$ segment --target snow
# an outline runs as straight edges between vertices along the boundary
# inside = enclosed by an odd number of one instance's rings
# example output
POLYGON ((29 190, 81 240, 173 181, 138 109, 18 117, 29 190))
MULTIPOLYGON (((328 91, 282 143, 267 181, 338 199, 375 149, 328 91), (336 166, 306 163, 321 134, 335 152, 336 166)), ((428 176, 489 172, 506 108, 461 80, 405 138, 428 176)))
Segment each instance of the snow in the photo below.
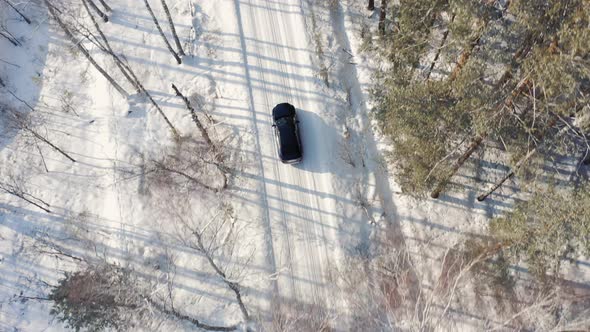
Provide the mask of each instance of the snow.
MULTIPOLYGON (((45 39, 25 27, 18 28, 46 42, 47 58, 44 66, 40 66, 43 85, 36 97, 34 90, 25 95, 24 88, 35 85, 30 81, 23 83, 23 76, 2 70, 2 78, 32 104, 43 121, 50 139, 77 160, 73 164, 45 146, 41 146, 49 173, 44 172, 39 155, 28 146, 16 142, 3 149, 1 155, 3 165, 16 164, 10 171, 4 166, 2 177, 19 176, 25 179, 30 193, 50 203, 53 214, 45 216, 12 196, 2 195, 2 248, 6 256, 1 267, 3 271, 15 271, 7 278, 20 287, 4 288, 1 301, 18 313, 2 318, 3 325, 39 331, 45 326, 60 329, 58 324, 50 317, 48 303, 29 301, 22 304, 13 298, 16 289, 25 290, 24 296, 46 297, 48 289, 29 285, 37 279, 53 284, 67 271, 79 270, 74 264, 62 267, 68 259, 39 256, 24 259, 34 253, 30 245, 39 241, 38 231, 43 230, 57 238, 71 237, 82 238, 89 241, 64 241, 77 255, 88 254, 88 249, 92 249, 91 257, 134 268, 156 279, 160 273, 150 262, 159 260, 169 246, 173 232, 163 209, 170 198, 179 198, 176 194, 150 188, 143 176, 136 176, 147 161, 159 158, 173 146, 174 142, 165 123, 145 98, 135 94, 126 99, 119 95, 99 73, 73 49, 57 26, 52 25, 45 39), (65 112, 62 99, 66 90, 73 95, 71 105, 75 112, 65 112), (19 244, 24 247, 22 253, 12 250, 19 244), (83 243, 96 243, 98 247, 86 248, 83 243), (18 267, 22 264, 32 267, 31 272, 18 267), (38 271, 48 271, 42 277, 38 271), (37 314, 42 307, 44 315, 37 314)), ((187 57, 183 66, 177 66, 166 49, 143 5, 135 2, 111 1, 113 12, 109 23, 102 26, 114 49, 124 55, 146 88, 151 93, 183 135, 190 135, 196 130, 181 100, 171 92, 170 84, 174 83, 188 96, 218 119, 229 124, 218 123, 214 130, 232 146, 238 139, 247 143, 253 137, 248 131, 248 122, 239 120, 240 113, 244 113, 245 82, 235 73, 241 54, 231 51, 232 47, 240 49, 234 24, 219 23, 214 18, 233 8, 233 1, 219 2, 215 7, 209 2, 194 6, 195 18, 191 18, 189 2, 183 8, 172 7, 179 35, 189 37, 193 24, 200 40, 190 45, 194 57, 187 57)), ((233 323, 237 308, 221 311, 226 302, 215 298, 232 300, 223 288, 207 286, 218 282, 207 267, 197 253, 180 248, 173 251, 176 261, 177 302, 210 323, 233 323)), ((117 73, 114 64, 89 43, 83 43, 109 72, 117 73)), ((257 210, 249 206, 239 208, 241 203, 236 199, 236 209, 247 219, 256 219, 257 210)), ((87 18, 83 9, 76 5, 71 7, 73 17, 87 18)), ((256 224, 243 248, 257 240, 256 224)), ((41 32, 48 27, 44 11, 40 10, 41 32)), ((127 91, 133 93, 120 74, 114 75, 127 91)), ((2 58, 20 57, 2 52, 2 58)), ((195 213, 207 205, 195 204, 195 213)), ((161 12, 157 12, 163 23, 165 18, 161 12)), ((23 66, 32 60, 23 59, 23 66)), ((249 199, 246 192, 240 198, 249 199)), ((2 43, 2 50, 10 49, 2 43)))
MULTIPOLYGON (((111 0, 110 23, 100 24, 116 52, 124 56, 152 96, 184 138, 201 139, 187 109, 170 87, 175 83, 197 108, 215 121, 205 123, 230 156, 233 177, 228 189, 218 194, 186 184, 176 187, 144 172, 151 162, 181 150, 163 119, 145 97, 136 93, 109 58, 87 40, 82 42, 102 66, 131 94, 127 99, 120 95, 66 39, 56 24, 49 23, 45 7, 32 1, 25 11, 35 20, 30 27, 1 6, 0 17, 22 40, 24 47, 15 47, 0 39, 0 58, 15 65, 0 62, 0 76, 8 88, 0 90, 0 99, 25 113, 29 109, 5 91, 10 91, 37 109, 31 113, 49 139, 77 160, 74 164, 41 142, 38 149, 23 132, 7 130, 6 122, 0 124, 0 179, 20 182, 28 193, 50 203, 52 214, 44 212, 11 195, 0 193, 0 329, 60 331, 66 328, 49 314, 50 302, 21 297, 45 297, 66 271, 80 270, 85 264, 55 253, 56 248, 94 262, 104 261, 133 269, 154 285, 153 293, 166 299, 165 283, 173 279, 175 307, 210 324, 228 325, 243 322, 234 297, 201 254, 181 241, 189 232, 178 225, 179 214, 202 229, 218 216, 223 202, 232 205, 236 233, 223 234, 237 240, 234 255, 216 257, 236 275, 251 315, 264 329, 277 314, 288 316, 307 315, 302 324, 311 330, 315 320, 326 320, 337 330, 346 330, 352 325, 349 303, 356 294, 348 294, 340 283, 344 263, 367 248, 378 253, 378 242, 391 231, 412 254, 424 284, 433 284, 443 251, 466 235, 481 235, 490 216, 512 205, 510 197, 493 203, 478 203, 472 193, 424 203, 402 195, 382 157, 387 141, 373 132, 368 91, 379 64, 361 51, 360 26, 365 17, 360 4, 351 1, 329 2, 306 0, 208 0, 167 1, 187 55, 179 66, 165 47, 142 1, 111 0), (291 102, 298 110, 304 155, 302 164, 285 166, 278 160, 270 119, 271 109, 280 102, 291 102)), ((59 2, 69 20, 91 25, 84 9, 76 1, 59 2)), ((194 330, 193 326, 168 319, 161 323, 156 319, 144 324, 159 330, 194 330)), ((157 0, 150 3, 170 41, 167 23, 157 0)))

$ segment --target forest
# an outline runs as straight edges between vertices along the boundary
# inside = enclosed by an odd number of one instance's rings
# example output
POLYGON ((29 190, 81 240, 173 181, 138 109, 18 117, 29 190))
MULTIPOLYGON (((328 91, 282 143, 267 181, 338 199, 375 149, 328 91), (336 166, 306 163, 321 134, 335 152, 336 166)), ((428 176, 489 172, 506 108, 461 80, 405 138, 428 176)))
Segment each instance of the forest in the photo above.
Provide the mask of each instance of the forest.
POLYGON ((387 64, 372 92, 376 101, 376 115, 383 133, 390 139, 394 149, 391 159, 396 165, 397 179, 405 193, 435 199, 446 191, 467 190, 459 178, 467 172, 469 163, 490 165, 494 170, 477 175, 475 182, 479 202, 488 199, 510 181, 517 184, 526 197, 512 213, 491 222, 490 233, 500 245, 499 250, 516 260, 524 257, 540 277, 556 274, 561 260, 590 254, 588 209, 588 175, 585 168, 590 162, 590 147, 588 143, 590 87, 590 2, 582 1, 499 1, 401 1, 387 9, 388 18, 378 31, 383 35, 379 42, 368 46, 374 48, 387 64))

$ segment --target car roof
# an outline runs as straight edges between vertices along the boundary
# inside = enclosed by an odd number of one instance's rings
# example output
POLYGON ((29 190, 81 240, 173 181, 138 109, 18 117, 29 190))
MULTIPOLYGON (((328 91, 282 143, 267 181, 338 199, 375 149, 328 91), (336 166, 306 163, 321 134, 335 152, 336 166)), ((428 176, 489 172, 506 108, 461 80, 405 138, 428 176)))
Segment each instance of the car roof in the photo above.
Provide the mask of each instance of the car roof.
POLYGON ((276 127, 279 131, 281 153, 285 156, 290 155, 299 155, 300 153, 299 145, 297 137, 295 131, 295 125, 292 119, 287 120, 282 122, 276 127))

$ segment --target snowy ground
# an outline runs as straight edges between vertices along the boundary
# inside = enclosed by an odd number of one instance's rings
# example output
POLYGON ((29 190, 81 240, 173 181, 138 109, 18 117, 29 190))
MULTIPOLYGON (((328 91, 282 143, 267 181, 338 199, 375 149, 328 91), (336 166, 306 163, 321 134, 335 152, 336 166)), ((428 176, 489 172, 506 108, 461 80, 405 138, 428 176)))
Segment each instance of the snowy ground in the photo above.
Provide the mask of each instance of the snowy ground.
MULTIPOLYGON (((46 146, 40 146, 21 132, 7 129, 1 153, 3 167, 2 178, 16 181, 26 192, 50 204, 51 213, 45 213, 11 195, 2 195, 2 271, 9 271, 2 289, 2 325, 19 329, 61 328, 50 316, 47 303, 27 297, 44 297, 65 271, 76 271, 83 264, 62 254, 107 261, 138 270, 156 282, 170 278, 170 271, 161 265, 174 264, 175 305, 213 324, 239 323, 238 309, 199 255, 176 242, 170 211, 179 209, 175 202, 190 196, 193 218, 205 219, 215 214, 217 200, 229 200, 242 224, 238 256, 250 262, 240 274, 246 300, 254 316, 268 322, 275 311, 294 316, 297 311, 315 312, 324 319, 333 320, 345 305, 330 275, 345 247, 367 224, 353 196, 334 184, 349 183, 347 165, 342 165, 337 147, 342 139, 341 127, 335 126, 341 102, 323 88, 317 74, 316 57, 302 6, 298 1, 283 2, 226 0, 185 2, 171 7, 188 55, 178 67, 163 45, 142 3, 111 1, 110 23, 101 25, 116 52, 122 53, 183 137, 196 131, 180 99, 170 92, 170 83, 176 84, 219 123, 211 125, 228 150, 238 150, 239 165, 229 189, 220 196, 194 191, 175 193, 169 188, 156 187, 142 171, 148 163, 168 153, 176 146, 164 122, 145 98, 133 93, 132 87, 121 83, 132 96, 124 98, 68 43, 57 25, 49 25, 43 5, 32 5, 25 12, 35 18, 31 27, 15 19, 14 13, 2 12, 27 46, 26 51, 2 43, 2 59, 21 61, 15 69, 3 64, 2 78, 10 90, 35 108, 36 120, 48 138, 76 160, 74 164, 46 146), (294 166, 282 165, 277 159, 269 118, 271 107, 284 100, 295 104, 299 112, 305 152, 304 163, 294 166)), ((108 71, 116 73, 114 64, 87 40, 84 44, 108 71)), ((80 21, 90 26, 84 9, 73 5, 65 13, 71 22, 80 21)), ((7 95, 8 104, 27 111, 21 102, 7 95)), ((164 14, 152 3, 161 21, 164 14)), ((113 74, 119 82, 124 82, 121 75, 113 74)))
MULTIPOLYGON (((379 243, 385 236, 396 240, 395 247, 409 250, 420 282, 429 287, 439 272, 442 252, 465 237, 482 235, 488 217, 512 204, 509 198, 479 204, 472 193, 446 196, 439 201, 425 203, 401 195, 381 157, 382 138, 374 138, 367 102, 372 73, 378 65, 362 55, 359 31, 366 14, 355 1, 267 0, 168 1, 187 55, 178 66, 164 45, 142 1, 111 0, 110 23, 101 24, 115 51, 123 55, 183 137, 201 139, 187 110, 169 86, 174 83, 215 121, 205 123, 230 156, 232 179, 227 190, 217 194, 185 183, 178 187, 144 173, 147 166, 163 157, 182 150, 153 106, 117 74, 113 75, 131 95, 125 99, 74 49, 55 23, 49 24, 45 6, 33 2, 21 8, 34 19, 29 26, 6 8, 0 7, 1 18, 24 44, 18 48, 0 39, 0 75, 7 88, 0 88, 3 103, 28 112, 21 99, 34 107, 35 127, 76 160, 75 164, 19 130, 9 130, 7 122, 0 122, 0 178, 49 203, 49 214, 11 195, 0 193, 0 330, 64 330, 49 314, 50 304, 40 300, 66 271, 76 271, 84 265, 76 258, 113 263, 136 270, 153 285, 154 293, 187 313, 212 324, 227 325, 243 321, 234 297, 210 267, 203 255, 186 245, 179 220, 184 218, 201 226, 217 218, 222 206, 231 205, 231 231, 224 235, 237 243, 231 255, 218 257, 238 279, 250 315, 265 330, 278 329, 270 323, 280 318, 296 320, 295 329, 314 330, 324 323, 340 331, 354 327, 350 305, 356 295, 343 288, 345 265, 355 257, 379 252, 379 243), (287 101, 295 105, 299 114, 305 161, 297 165, 283 165, 278 161, 269 114, 275 104, 287 101), (173 284, 172 296, 162 290, 173 284)), ((59 2, 70 20, 92 25, 79 3, 59 2)), ((164 319, 147 323, 154 330, 192 330, 192 325, 164 319)), ((88 41, 83 43, 109 72, 117 73, 114 63, 88 41)), ((485 323, 473 313, 459 314, 461 328, 477 329, 485 323)), ((158 1, 150 1, 166 32, 168 28, 158 1)))

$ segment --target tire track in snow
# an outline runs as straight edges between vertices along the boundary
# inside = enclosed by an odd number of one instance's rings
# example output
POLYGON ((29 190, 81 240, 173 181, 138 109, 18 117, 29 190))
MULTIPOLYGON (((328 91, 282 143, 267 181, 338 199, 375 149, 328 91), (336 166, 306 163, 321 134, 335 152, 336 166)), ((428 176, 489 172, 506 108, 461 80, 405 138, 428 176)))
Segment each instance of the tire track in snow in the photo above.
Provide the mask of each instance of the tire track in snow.
MULTIPOLYGON (((296 57, 290 57, 291 53, 287 46, 280 48, 279 43, 287 40, 287 32, 281 33, 284 29, 284 23, 287 23, 289 32, 298 31, 292 28, 290 17, 283 22, 279 22, 278 15, 272 15, 273 10, 279 12, 281 8, 270 8, 270 4, 267 2, 268 21, 270 25, 269 29, 272 33, 274 43, 275 58, 278 62, 280 73, 284 73, 284 75, 279 75, 282 84, 282 88, 286 97, 285 100, 290 102, 300 109, 303 105, 300 94, 296 92, 292 94, 290 72, 284 63, 291 63, 295 64, 296 57)), ((299 207, 301 223, 300 228, 305 240, 306 251, 304 255, 307 266, 310 267, 307 271, 312 277, 309 282, 312 289, 311 295, 314 297, 314 304, 323 305, 325 302, 325 295, 318 285, 322 280, 321 273, 322 272, 320 258, 316 253, 313 246, 317 237, 316 228, 314 224, 314 220, 320 220, 321 218, 314 218, 314 214, 311 209, 306 209, 299 207), (308 226, 316 234, 316 238, 308 231, 308 226)), ((297 195, 297 202, 303 202, 303 206, 312 207, 310 196, 312 196, 309 186, 310 182, 309 179, 310 173, 289 167, 290 174, 296 182, 297 186, 305 191, 297 195)), ((283 218, 283 223, 287 224, 287 220, 283 218)), ((281 193, 283 188, 278 188, 281 193)), ((294 277, 292 273, 291 277, 292 281, 294 277)), ((276 176, 280 177, 279 172, 276 176)), ((274 5, 280 5, 275 2, 274 5)))
MULTIPOLYGON (((293 254, 294 245, 290 235, 292 227, 287 222, 287 218, 285 201, 283 189, 280 185, 282 183, 280 169, 279 161, 275 158, 272 162, 274 170, 274 175, 277 180, 277 189, 280 201, 279 202, 282 214, 280 221, 285 233, 287 251, 291 254, 287 257, 290 273, 290 281, 292 289, 292 298, 296 298, 300 297, 302 292, 296 284, 294 276, 296 272, 293 267, 293 263, 297 256, 293 254)), ((273 15, 266 15, 265 19, 261 21, 266 22, 265 30, 271 32, 272 38, 271 48, 274 60, 279 59, 283 60, 280 56, 280 51, 277 43, 281 40, 276 34, 276 30, 274 27, 278 26, 273 20, 273 15)), ((283 75, 278 74, 281 84, 280 90, 285 97, 281 98, 285 101, 289 101, 290 94, 288 88, 288 82, 283 75)), ((274 103, 269 103, 267 89, 264 89, 264 92, 268 107, 272 108, 274 103)), ((279 68, 281 73, 289 74, 285 70, 283 63, 279 60, 279 68)), ((266 82, 264 76, 263 67, 260 60, 259 65, 264 82, 266 82)), ((271 11, 267 3, 266 9, 266 13, 269 14, 271 11)), ((305 259, 309 262, 309 255, 304 255, 305 259)), ((255 29, 257 32, 261 30, 255 29)), ((252 7, 249 1, 250 6, 252 7)))
MULTIPOLYGON (((253 89, 252 85, 246 46, 246 41, 244 32, 239 0, 234 0, 234 8, 238 25, 238 26, 242 56, 244 63, 244 73, 246 81, 246 85, 248 90, 248 95, 253 122, 253 126, 255 131, 255 141, 256 149, 260 155, 262 155, 259 135, 259 129, 257 124, 257 120, 254 108, 255 107, 253 89)), ((261 203, 263 207, 263 218, 265 233, 265 242, 267 255, 265 257, 273 275, 278 272, 275 257, 274 241, 273 240, 270 222, 270 217, 267 193, 265 184, 262 185, 261 203)), ((278 283, 277 278, 272 278, 271 282, 274 293, 278 294, 278 283)), ((264 169, 261 158, 259 158, 259 167, 261 174, 261 178, 264 179, 265 177, 264 169)))
MULTIPOLYGON (((281 248, 280 252, 279 263, 286 264, 290 273, 290 278, 289 282, 290 286, 291 297, 296 298, 300 296, 301 292, 294 280, 293 276, 294 274, 293 263, 295 255, 292 250, 292 238, 287 222, 286 224, 287 217, 285 203, 285 198, 282 190, 278 186, 278 200, 279 206, 278 210, 281 215, 280 221, 281 221, 282 232, 280 235, 284 236, 285 240, 280 242, 281 248), (281 262, 281 258, 284 258, 285 262, 281 262), (282 257, 283 253, 287 257, 282 257)), ((268 81, 264 71, 261 57, 256 57, 256 64, 260 71, 260 80, 262 84, 262 89, 265 102, 265 108, 272 108, 274 104, 270 102, 267 86, 268 81)), ((270 22, 266 19, 259 20, 260 17, 259 12, 254 12, 252 2, 248 1, 250 17, 257 18, 252 21, 251 28, 255 31, 259 31, 256 21, 265 22, 270 22)), ((272 175, 277 179, 277 183, 282 183, 278 162, 275 158, 271 163, 273 170, 272 175)), ((273 297, 274 299, 281 294, 285 296, 285 289, 279 288, 273 297)), ((267 127, 270 139, 272 139, 274 134, 272 127, 267 127)), ((273 31, 272 27, 267 24, 264 28, 267 31, 273 31)), ((275 47, 270 48, 274 51, 276 59, 276 52, 275 47)), ((260 151, 261 159, 263 156, 262 150, 260 151)), ((269 114, 265 114, 267 118, 270 118, 269 114)), ((268 205, 268 196, 266 196, 267 203, 268 205)), ((272 238, 276 240, 277 236, 272 238)), ((268 184, 264 183, 264 187, 268 184)), ((267 209, 270 209, 267 204, 267 209)), ((266 177, 262 180, 265 181, 266 177)))
MULTIPOLYGON (((312 191, 318 193, 327 191, 331 187, 325 185, 325 181, 320 181, 324 186, 317 186, 316 178, 311 171, 299 172, 298 182, 299 186, 304 190, 300 195, 309 209, 306 210, 309 229, 314 232, 304 232, 307 236, 308 255, 313 258, 310 263, 311 268, 313 292, 316 299, 315 304, 322 306, 331 303, 330 299, 327 295, 327 289, 330 285, 326 282, 326 276, 329 275, 329 254, 322 240, 327 239, 324 229, 323 223, 332 218, 328 214, 325 217, 322 212, 322 206, 319 196, 312 191), (324 287, 318 287, 321 283, 324 287)), ((283 36, 287 36, 298 30, 295 26, 306 26, 301 15, 290 13, 285 21, 280 24, 277 21, 276 25, 283 36), (299 22, 292 22, 299 18, 299 22)), ((299 89, 303 92, 295 94, 296 104, 305 110, 304 106, 309 104, 309 92, 314 90, 317 87, 304 80, 304 88, 299 89)), ((285 55, 284 58, 291 61, 295 64, 295 59, 302 59, 295 54, 303 45, 299 45, 299 48, 286 47, 284 50, 285 55)), ((313 122, 307 124, 307 130, 314 132, 317 136, 318 129, 313 122)), ((296 0, 297 4, 288 4, 293 7, 301 7, 296 0)), ((315 113, 313 109, 307 108, 305 112, 315 113)), ((318 174, 319 179, 326 180, 325 176, 318 174)), ((299 76, 307 77, 299 72, 299 76)), ((281 38, 282 41, 287 38, 281 38)))

